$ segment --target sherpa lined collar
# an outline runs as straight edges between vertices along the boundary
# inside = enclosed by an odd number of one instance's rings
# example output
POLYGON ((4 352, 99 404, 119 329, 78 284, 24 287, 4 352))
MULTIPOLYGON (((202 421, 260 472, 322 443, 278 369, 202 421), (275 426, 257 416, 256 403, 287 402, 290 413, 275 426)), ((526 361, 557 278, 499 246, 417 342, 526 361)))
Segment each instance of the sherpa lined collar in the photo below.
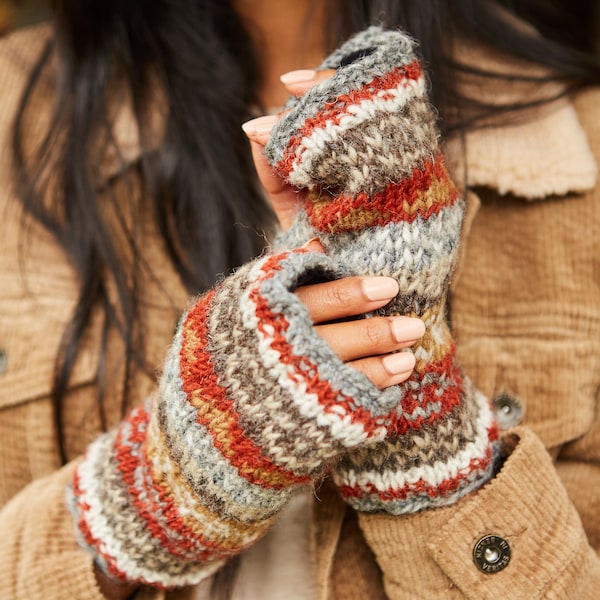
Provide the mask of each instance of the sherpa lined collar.
MULTIPOLYGON (((574 106, 570 99, 562 98, 515 115, 513 123, 499 127, 491 126, 468 133, 464 140, 452 139, 447 142, 446 151, 449 166, 457 183, 463 185, 467 182, 469 187, 484 186, 497 190, 501 195, 511 194, 530 200, 576 192, 584 192, 594 187, 597 177, 597 164, 574 106)), ((480 81, 466 75, 461 84, 468 94, 488 102, 516 102, 533 101, 555 96, 561 92, 561 87, 553 81, 542 84, 524 81, 512 83, 491 79, 488 85, 482 86, 480 81)), ((459 60, 477 69, 522 76, 543 75, 545 71, 518 61, 507 61, 481 49, 464 44, 457 53, 459 60)))
POLYGON ((451 140, 447 145, 448 163, 457 183, 465 185, 465 178, 470 187, 483 186, 495 189, 502 195, 511 194, 528 199, 538 199, 554 195, 587 191, 594 187, 597 176, 597 165, 584 132, 572 103, 562 99, 544 110, 540 110, 526 122, 517 125, 479 130, 468 134, 465 141, 466 171, 461 157, 463 150, 460 140, 451 140))

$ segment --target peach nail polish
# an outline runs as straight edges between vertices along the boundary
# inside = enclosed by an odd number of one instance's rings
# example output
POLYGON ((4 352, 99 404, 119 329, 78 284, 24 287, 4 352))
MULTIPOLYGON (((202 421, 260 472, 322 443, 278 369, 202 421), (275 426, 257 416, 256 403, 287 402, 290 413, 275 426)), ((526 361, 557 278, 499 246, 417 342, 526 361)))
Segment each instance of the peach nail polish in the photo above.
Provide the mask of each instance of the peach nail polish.
POLYGON ((392 322, 391 326, 394 339, 398 342, 407 342, 416 340, 420 338, 424 335, 426 329, 423 321, 417 318, 405 317, 395 317, 392 322))
POLYGON ((397 294, 399 289, 398 284, 393 278, 387 277, 366 277, 361 282, 364 294, 369 301, 373 301, 390 300, 397 294))
POLYGON ((412 352, 400 352, 386 356, 382 360, 383 366, 390 375, 397 375, 411 371, 415 365, 415 358, 412 352))
POLYGON ((302 69, 300 70, 296 70, 285 73, 280 76, 280 81, 285 84, 291 84, 304 82, 313 80, 316 76, 316 70, 302 69))

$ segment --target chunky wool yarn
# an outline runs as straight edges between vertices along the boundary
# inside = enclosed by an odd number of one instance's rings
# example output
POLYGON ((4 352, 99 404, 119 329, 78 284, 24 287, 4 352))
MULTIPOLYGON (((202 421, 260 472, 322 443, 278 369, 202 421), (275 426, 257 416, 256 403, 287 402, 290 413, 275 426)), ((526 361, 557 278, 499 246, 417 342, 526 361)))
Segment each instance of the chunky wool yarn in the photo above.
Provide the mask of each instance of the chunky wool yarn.
POLYGON ((180 322, 156 394, 145 405, 131 412, 118 428, 93 443, 78 468, 68 494, 81 544, 93 554, 98 565, 108 574, 121 580, 165 587, 197 583, 219 568, 228 557, 245 549, 264 534, 289 496, 292 488, 319 478, 334 459, 348 450, 385 439, 390 414, 397 401, 394 393, 383 394, 366 378, 341 362, 315 331, 306 308, 292 291, 302 282, 331 280, 345 274, 328 257, 301 249, 262 258, 243 267, 193 304, 180 322))
POLYGON ((117 427, 94 442, 77 467, 67 495, 81 545, 93 554, 96 564, 116 579, 162 587, 190 585, 201 581, 264 534, 296 486, 308 484, 332 469, 345 498, 359 509, 407 512, 452 502, 491 476, 495 429, 486 399, 474 391, 455 363, 453 342, 444 318, 444 301, 458 243, 464 205, 446 173, 439 150, 433 113, 427 102, 424 78, 408 35, 371 28, 350 41, 323 64, 337 68, 336 76, 293 103, 267 148, 272 163, 293 184, 310 190, 292 230, 279 238, 282 250, 245 265, 191 305, 179 323, 156 393, 117 427), (415 351, 418 367, 406 384, 379 391, 364 375, 343 363, 316 333, 307 310, 293 291, 300 285, 353 274, 390 274, 400 282, 401 294, 382 312, 418 315, 427 323, 427 333, 415 351), (315 235, 322 240, 328 254, 314 253, 300 247, 315 235))
POLYGON ((446 170, 439 146, 434 112, 428 101, 425 76, 415 54, 413 40, 405 34, 373 27, 351 39, 324 61, 322 68, 337 69, 333 77, 288 103, 289 112, 275 127, 265 152, 271 164, 290 184, 308 191, 292 229, 277 240, 280 247, 296 247, 317 236, 330 256, 344 271, 362 275, 384 275, 397 278, 400 294, 379 314, 420 316, 426 326, 426 334, 414 348, 417 366, 409 380, 395 388, 398 404, 390 414, 387 440, 375 446, 363 446, 345 455, 332 474, 344 497, 355 509, 402 514, 452 503, 490 478, 497 449, 497 431, 487 399, 475 390, 456 362, 454 344, 444 313, 450 277, 455 265, 465 205, 446 170))

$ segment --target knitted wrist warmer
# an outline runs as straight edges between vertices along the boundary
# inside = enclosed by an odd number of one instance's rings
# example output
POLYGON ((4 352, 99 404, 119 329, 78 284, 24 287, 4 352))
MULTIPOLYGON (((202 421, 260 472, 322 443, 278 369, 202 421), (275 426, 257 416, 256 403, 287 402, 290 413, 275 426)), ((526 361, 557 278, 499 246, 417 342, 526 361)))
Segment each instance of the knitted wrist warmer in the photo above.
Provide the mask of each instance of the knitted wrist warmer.
POLYGON ((307 197, 291 229, 276 240, 280 247, 294 247, 318 236, 330 258, 347 271, 362 275, 385 275, 397 278, 401 292, 380 314, 420 316, 426 326, 426 334, 414 348, 416 367, 409 380, 395 388, 399 402, 390 415, 389 433, 386 442, 347 453, 334 470, 334 479, 346 500, 357 509, 401 514, 449 504, 490 479, 497 446, 497 431, 487 399, 477 392, 460 370, 455 359, 455 348, 445 317, 445 302, 459 242, 464 205, 446 170, 438 144, 435 116, 427 98, 425 77, 415 56, 413 40, 405 34, 372 27, 349 41, 325 60, 321 68, 336 68, 334 76, 288 104, 289 113, 275 126, 265 152, 271 164, 290 184, 307 189, 307 197))
POLYGON ((388 415, 398 399, 392 393, 383 394, 358 372, 343 364, 315 332, 306 308, 293 292, 297 285, 339 277, 344 273, 325 255, 300 250, 264 257, 242 268, 192 306, 179 324, 156 394, 147 404, 131 412, 118 428, 94 442, 76 472, 68 497, 82 545, 94 554, 95 560, 106 573, 121 580, 166 587, 197 583, 218 568, 225 559, 253 543, 264 533, 288 497, 292 486, 308 482, 325 469, 331 458, 362 444, 384 440, 388 415))

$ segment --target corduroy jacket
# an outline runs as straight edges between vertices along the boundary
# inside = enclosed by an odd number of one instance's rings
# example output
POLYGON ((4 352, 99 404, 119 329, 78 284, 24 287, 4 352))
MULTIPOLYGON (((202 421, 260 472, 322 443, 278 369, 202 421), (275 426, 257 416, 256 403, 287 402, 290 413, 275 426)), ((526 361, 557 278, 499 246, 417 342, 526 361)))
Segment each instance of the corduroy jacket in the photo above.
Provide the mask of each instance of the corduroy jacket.
MULTIPOLYGON (((596 598, 600 587, 600 313, 600 193, 596 166, 600 158, 600 90, 591 90, 530 112, 509 126, 485 128, 468 135, 464 149, 459 140, 448 142, 447 155, 457 183, 470 187, 461 258, 452 286, 450 318, 462 366, 477 386, 492 399, 508 457, 492 481, 454 506, 401 517, 378 514, 357 514, 344 506, 332 487, 324 484, 315 503, 312 526, 320 598, 596 598)), ((103 428, 96 404, 96 370, 101 318, 96 318, 78 359, 66 405, 66 451, 72 462, 60 469, 50 398, 55 356, 76 300, 77 283, 72 266, 48 232, 23 217, 11 183, 11 126, 27 76, 49 33, 45 26, 20 31, 0 40, 0 462, 0 598, 100 599, 90 556, 78 547, 64 491, 79 456, 103 428)), ((142 276, 143 308, 148 325, 146 360, 158 370, 188 296, 168 262, 150 218, 138 224, 148 265, 158 277, 142 276)), ((51 114, 54 88, 51 68, 34 94, 35 118, 27 119, 25 133, 34 140, 51 114)), ((135 189, 135 169, 123 170, 121 161, 109 156, 101 167, 104 189, 116 194, 135 189)), ((124 101, 114 129, 122 157, 133 166, 139 155, 139 143, 124 101)), ((106 408, 109 427, 120 420, 121 345, 115 337, 105 369, 113 369, 115 383, 106 408)), ((131 405, 141 402, 156 384, 152 374, 138 373, 134 381, 131 405)), ((166 598, 189 598, 190 589, 166 593, 166 598)), ((144 590, 137 597, 165 597, 163 592, 144 590)))

